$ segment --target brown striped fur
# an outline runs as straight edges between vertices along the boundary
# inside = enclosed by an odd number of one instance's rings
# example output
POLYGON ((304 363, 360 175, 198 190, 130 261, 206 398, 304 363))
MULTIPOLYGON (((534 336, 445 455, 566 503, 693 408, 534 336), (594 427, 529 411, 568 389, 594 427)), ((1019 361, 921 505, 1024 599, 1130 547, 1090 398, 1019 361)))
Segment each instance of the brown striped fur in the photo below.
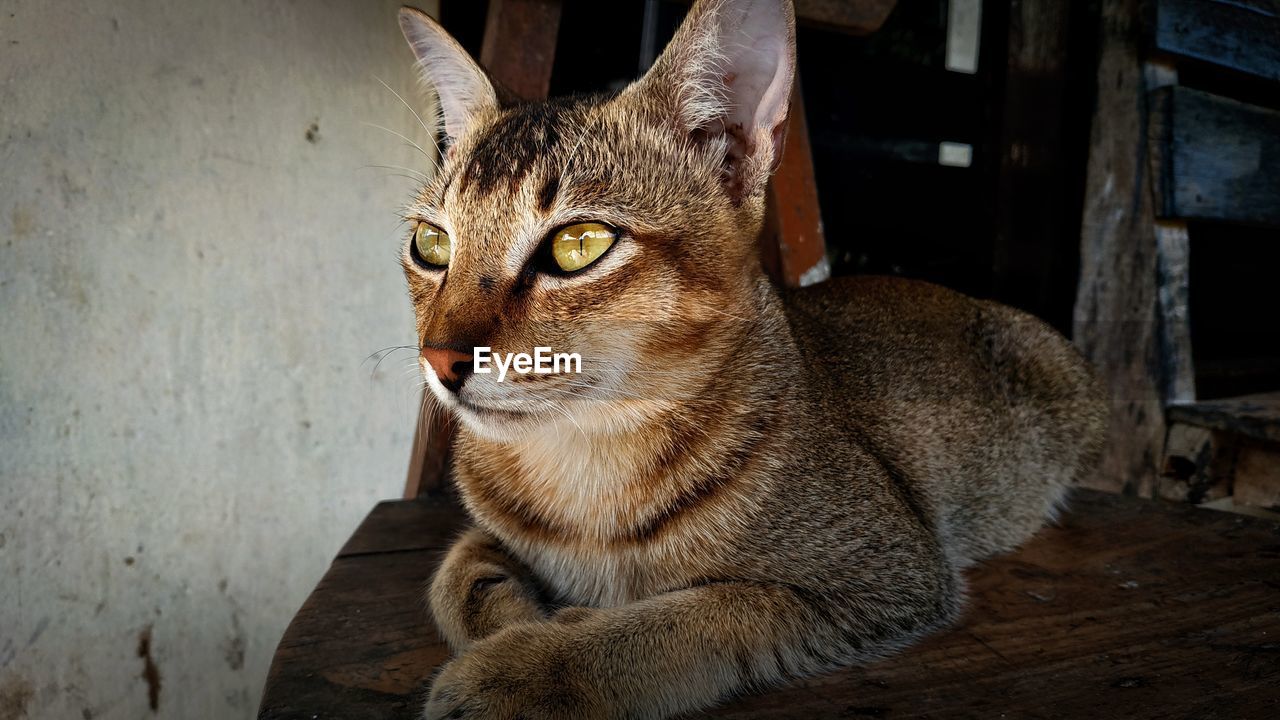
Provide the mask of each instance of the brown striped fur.
POLYGON ((457 541, 434 579, 428 598, 438 626, 458 654, 433 681, 427 718, 663 718, 709 706, 733 694, 884 655, 959 617, 965 566, 1023 543, 1055 510, 1098 451, 1105 415, 1097 384, 1070 344, 1032 316, 923 283, 887 278, 845 279, 782 294, 765 279, 756 250, 767 179, 778 155, 794 61, 794 24, 788 0, 701 0, 652 72, 618 95, 527 103, 509 101, 430 19, 406 9, 401 21, 429 79, 439 87, 450 147, 443 166, 406 214, 446 229, 455 243, 448 271, 423 269, 404 256, 422 346, 528 352, 536 345, 583 354, 583 375, 472 376, 454 396, 424 361, 424 373, 438 401, 461 419, 454 476, 476 527, 457 541), (538 260, 548 233, 571 221, 609 222, 622 236, 602 260, 574 275, 544 272, 538 260), (729 31, 764 35, 732 43, 729 31), (741 58, 742 47, 777 50, 741 58))

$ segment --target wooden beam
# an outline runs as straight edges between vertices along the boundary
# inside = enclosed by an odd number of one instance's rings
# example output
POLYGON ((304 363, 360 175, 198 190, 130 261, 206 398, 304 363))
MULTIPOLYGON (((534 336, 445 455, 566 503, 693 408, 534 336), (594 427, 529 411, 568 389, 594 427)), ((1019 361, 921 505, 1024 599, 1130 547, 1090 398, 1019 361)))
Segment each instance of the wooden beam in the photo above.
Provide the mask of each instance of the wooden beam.
POLYGON ((766 223, 766 243, 771 237, 776 244, 776 251, 766 246, 762 252, 766 268, 770 267, 776 256, 776 280, 788 287, 803 287, 824 281, 830 277, 830 266, 827 255, 811 149, 799 77, 797 76, 793 89, 787 134, 781 161, 770 183, 769 211, 773 214, 766 223))
POLYGON ((1102 0, 1097 95, 1091 134, 1081 241, 1080 281, 1074 315, 1074 338, 1084 355, 1093 363, 1107 387, 1113 415, 1099 471, 1088 484, 1103 489, 1118 490, 1150 497, 1152 492, 1165 439, 1163 403, 1164 382, 1159 343, 1155 222, 1145 142, 1147 102, 1138 44, 1141 0, 1102 0))
POLYGON ((1272 0, 1158 0, 1154 5, 1155 16, 1150 27, 1153 49, 1174 55, 1199 60, 1271 80, 1280 80, 1280 4, 1272 0))
POLYGON ((562 1, 558 0, 490 0, 480 62, 498 82, 521 98, 533 100, 545 98, 548 94, 557 41, 562 1))
POLYGON ((1219 500, 1230 495, 1236 444, 1236 438, 1230 434, 1207 428, 1173 422, 1169 427, 1160 476, 1157 483, 1155 496, 1160 499, 1197 504, 1219 500))
POLYGON ((1078 159, 1072 157, 1073 141, 1088 120, 1088 115, 1070 106, 1067 67, 1071 6, 1059 0, 1023 0, 1009 6, 1007 63, 1004 78, 1003 105, 997 140, 999 163, 995 201, 995 236, 993 246, 993 295, 1010 304, 1029 311, 1064 329, 1069 324, 1071 287, 1063 279, 1063 266, 1073 263, 1079 238, 1075 214, 1080 209, 1070 201, 1077 196, 1081 167, 1078 159))
POLYGON ((1280 443, 1280 392, 1270 392, 1169 406, 1169 416, 1171 420, 1230 432, 1263 441, 1280 443))
POLYGON ((804 22, 852 34, 869 34, 879 29, 897 4, 897 0, 795 0, 794 5, 797 18, 804 22))
POLYGON ((1194 401, 1196 397, 1189 300, 1190 294, 1190 241, 1188 229, 1185 223, 1159 220, 1156 224, 1157 258, 1157 280, 1160 322, 1161 353, 1165 380, 1164 399, 1166 403, 1184 403, 1194 401))
POLYGON ((1270 509, 1280 509, 1280 444, 1246 442, 1241 445, 1237 458, 1233 489, 1233 495, 1236 502, 1241 504, 1270 509))
POLYGON ((1149 129, 1153 167, 1157 170, 1157 215, 1165 218, 1210 220, 1280 227, 1280 121, 1280 113, 1184 87, 1165 87, 1151 93, 1149 129))
POLYGON ((410 464, 404 495, 407 499, 436 494, 443 490, 449 470, 452 443, 455 427, 445 411, 430 409, 435 402, 429 390, 424 389, 423 405, 419 415, 412 448, 410 464))

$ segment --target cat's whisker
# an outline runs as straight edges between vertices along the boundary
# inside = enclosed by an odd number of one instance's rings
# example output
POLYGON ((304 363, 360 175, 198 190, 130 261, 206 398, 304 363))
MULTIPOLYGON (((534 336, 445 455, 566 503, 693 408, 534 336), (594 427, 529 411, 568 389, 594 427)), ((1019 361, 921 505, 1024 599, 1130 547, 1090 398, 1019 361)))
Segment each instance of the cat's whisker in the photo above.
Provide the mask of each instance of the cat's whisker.
POLYGON ((609 361, 593 360, 583 364, 586 370, 592 372, 599 370, 621 374, 632 374, 638 376, 655 375, 681 377, 693 377, 706 370, 689 369, 681 370, 663 370, 609 361), (591 366, 591 364, 606 366, 602 368, 591 366))
POLYGON ((544 399, 540 401, 546 406, 558 412, 566 418, 571 423, 576 427, 584 440, 588 440, 586 433, 576 420, 575 421, 568 412, 548 399, 544 399))
POLYGON ((401 139, 416 149, 425 157, 432 162, 434 169, 438 169, 438 164, 436 158, 411 139, 400 133, 375 123, 363 122, 361 124, 385 131, 401 139))
POLYGON ((588 131, 584 131, 575 145, 572 149, 560 173, 562 177, 566 175, 576 157, 579 150, 587 138, 592 134, 588 131))
POLYGON ((387 346, 371 353, 365 358, 363 362, 367 362, 372 359, 381 354, 403 349, 412 349, 417 350, 418 346, 406 345, 402 345, 400 346, 387 346))
POLYGON ((429 127, 418 113, 402 96, 379 77, 373 76, 377 81, 397 98, 411 113, 425 132, 435 145, 435 149, 440 152, 439 146, 435 139, 436 131, 429 127))
POLYGON ((558 393, 570 396, 578 400, 583 400, 603 404, 611 402, 614 399, 597 397, 575 392, 561 388, 552 387, 548 387, 547 390, 558 393))
POLYGON ((601 370, 618 374, 657 375, 688 376, 688 372, 676 370, 660 370, 598 360, 584 361, 585 371, 592 371, 601 370), (602 365, 606 367, 596 367, 592 365, 602 365))
POLYGON ((395 165, 368 164, 360 167, 360 169, 372 169, 395 170, 404 171, 412 175, 405 175, 402 173, 392 173, 393 175, 414 180, 421 183, 427 183, 431 178, 426 174, 414 169, 395 165))
POLYGON ((570 380, 566 380, 565 383, 572 386, 612 393, 636 399, 645 399, 642 395, 619 389, 582 382, 577 382, 570 380))
POLYGON ((379 356, 370 374, 371 379, 376 374, 380 366, 385 359, 395 352, 410 349, 415 350, 419 349, 415 346, 394 346, 396 347, 386 348, 371 355, 362 362, 362 365, 375 356, 379 356))

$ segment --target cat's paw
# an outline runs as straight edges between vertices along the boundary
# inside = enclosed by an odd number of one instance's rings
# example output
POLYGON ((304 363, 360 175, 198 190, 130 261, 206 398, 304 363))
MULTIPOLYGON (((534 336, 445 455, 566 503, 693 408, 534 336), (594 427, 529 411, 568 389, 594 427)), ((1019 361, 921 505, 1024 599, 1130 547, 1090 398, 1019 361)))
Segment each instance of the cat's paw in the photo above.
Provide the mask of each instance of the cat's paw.
POLYGON ((455 652, 465 652, 476 642, 508 626, 546 620, 545 614, 525 568, 505 553, 493 538, 478 530, 473 529, 461 537, 450 549, 441 567, 432 579, 427 598, 438 629, 455 652))
POLYGON ((446 665, 432 684, 424 715, 426 720, 595 720, 611 717, 606 704, 602 701, 597 684, 588 681, 565 633, 557 632, 554 624, 511 626, 474 645, 470 650, 446 665))

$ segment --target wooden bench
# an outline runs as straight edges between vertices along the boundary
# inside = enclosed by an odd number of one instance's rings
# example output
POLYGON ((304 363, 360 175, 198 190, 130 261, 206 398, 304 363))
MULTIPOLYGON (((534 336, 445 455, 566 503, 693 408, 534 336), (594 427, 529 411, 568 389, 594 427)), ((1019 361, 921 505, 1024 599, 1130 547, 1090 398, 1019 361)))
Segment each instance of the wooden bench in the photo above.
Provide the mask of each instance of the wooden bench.
MULTIPOLYGON (((744 698, 701 716, 723 718, 1090 718, 1272 718, 1280 716, 1280 523, 1167 503, 1079 490, 1060 525, 1046 529, 1017 553, 986 562, 968 573, 972 600, 960 624, 888 660, 815 678, 759 696, 744 698)), ((285 633, 270 669, 259 720, 416 719, 432 672, 449 656, 425 609, 423 590, 444 549, 466 521, 458 507, 440 496, 378 504, 340 553, 285 633)))
MULTIPOLYGON (((701 716, 729 718, 881 718, 1016 717, 1109 718, 1183 717, 1270 718, 1280 713, 1280 523, 1129 497, 1080 490, 1061 524, 1043 531, 1019 552, 979 565, 968 574, 972 600, 961 623, 888 660, 803 681, 759 696, 743 698, 701 716)), ((423 591, 446 547, 467 521, 461 508, 445 494, 450 428, 422 425, 416 440, 405 500, 378 504, 343 549, 288 628, 273 659, 258 717, 266 719, 417 718, 432 674, 449 656, 427 613, 423 591)), ((793 114, 787 153, 772 192, 770 233, 775 277, 792 286, 825 257, 803 114, 793 114)), ((527 98, 546 95, 560 9, 559 0, 490 0, 483 61, 497 77, 527 98)), ((1101 278, 1112 283, 1101 289, 1085 281, 1094 313, 1133 302, 1120 278, 1135 267, 1155 271, 1155 205, 1148 185, 1115 189, 1094 212, 1115 214, 1115 204, 1137 199, 1150 247, 1101 278)), ((1115 477, 1145 477, 1150 491, 1152 458, 1132 459, 1132 452, 1166 447, 1162 386, 1149 388, 1157 421, 1125 409, 1120 428, 1134 437, 1114 448, 1107 469, 1115 477)), ((1233 402, 1170 405, 1169 419, 1224 431, 1270 434, 1276 406, 1243 397, 1233 402)), ((883 19, 894 0, 797 0, 801 19, 868 32, 883 19), (855 5, 876 10, 858 16, 855 5)), ((1119 116, 1120 133, 1094 142, 1098 157, 1109 160, 1106 150, 1128 153, 1118 170, 1129 172, 1148 119, 1156 129, 1183 127, 1179 89, 1166 102, 1171 111, 1148 118, 1127 107, 1119 116)), ((1126 349, 1139 351, 1103 366, 1121 378, 1131 378, 1134 366, 1159 355, 1160 331, 1150 321, 1130 336, 1098 339, 1086 328, 1085 347, 1106 358, 1126 349)), ((1138 72, 1138 49, 1128 31, 1138 19, 1139 0, 1106 0, 1104 11, 1117 38, 1099 72, 1138 72)), ((1182 23, 1167 22, 1168 48, 1183 44, 1186 53, 1231 53, 1231 47, 1182 23)), ((1230 3, 1208 0, 1161 1, 1190 13, 1230 3)), ((1155 284, 1137 290, 1143 311, 1157 317, 1155 284)), ((1114 111, 1110 92, 1100 92, 1100 113, 1114 111)), ((1106 225, 1103 240, 1116 240, 1124 225, 1106 225)), ((1233 0, 1242 9, 1269 0, 1233 0)), ((1126 252, 1126 237, 1105 251, 1126 252)), ((1139 81, 1120 88, 1144 93, 1139 81)), ((1129 219, 1134 209, 1124 206, 1119 219, 1129 219)), ((1268 25, 1248 31, 1267 37, 1268 25)), ((1095 265, 1115 258, 1091 257, 1095 265)))

